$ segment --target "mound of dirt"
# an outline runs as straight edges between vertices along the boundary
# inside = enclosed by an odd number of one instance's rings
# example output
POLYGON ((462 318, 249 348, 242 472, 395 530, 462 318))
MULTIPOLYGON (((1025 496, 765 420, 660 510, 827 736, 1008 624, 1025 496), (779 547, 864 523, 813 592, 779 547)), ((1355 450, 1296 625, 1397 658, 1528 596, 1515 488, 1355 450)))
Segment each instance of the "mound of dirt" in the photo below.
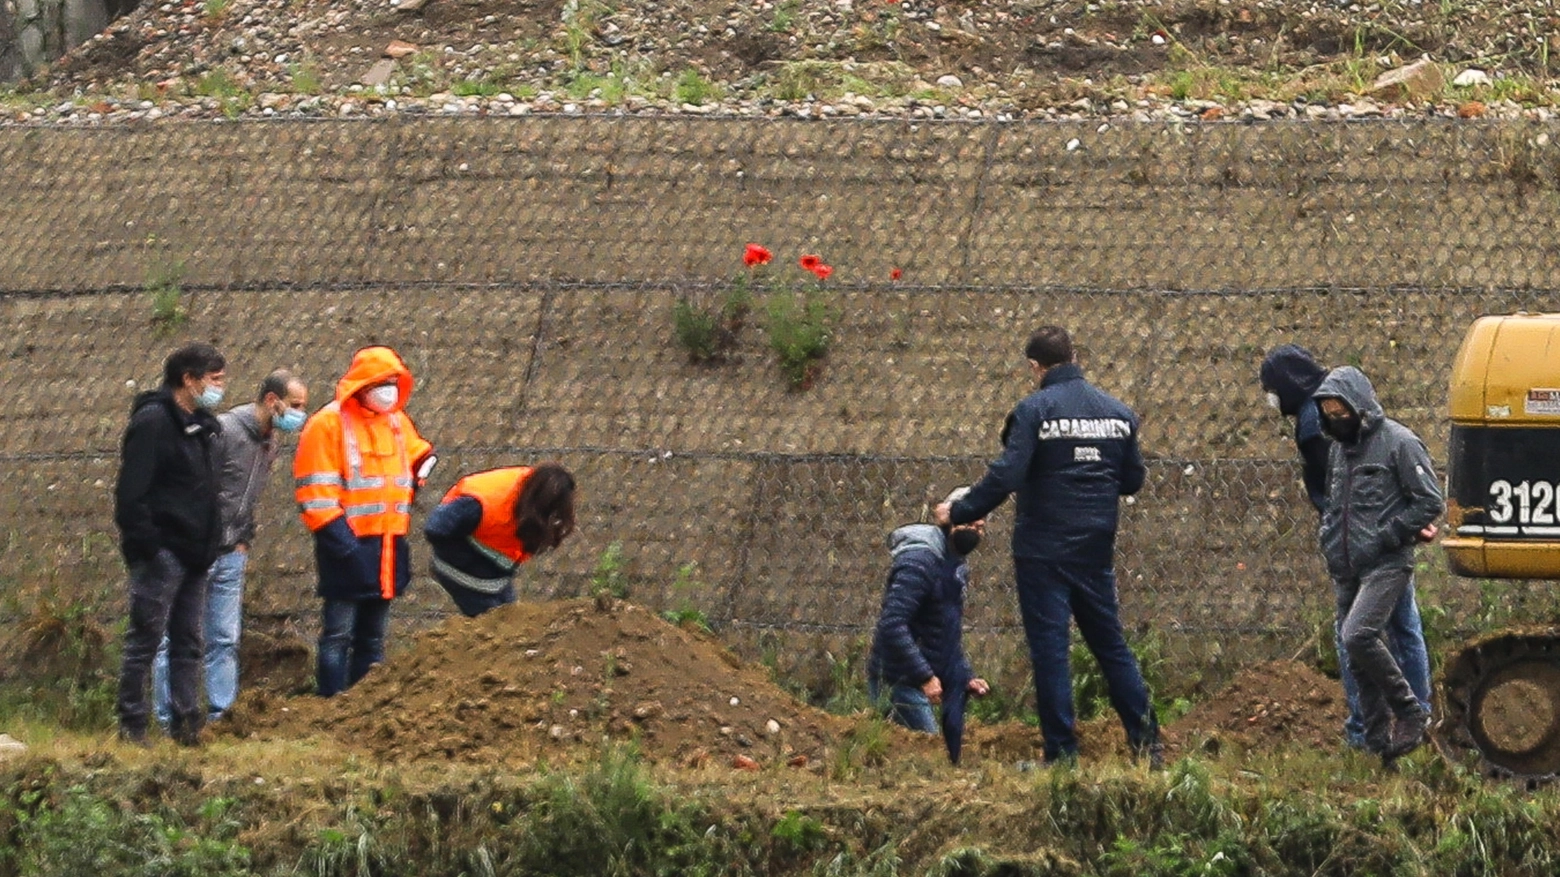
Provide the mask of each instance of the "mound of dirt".
POLYGON ((822 765, 825 750, 844 738, 854 723, 806 706, 773 684, 763 670, 747 666, 709 635, 675 626, 642 608, 624 603, 604 612, 588 600, 516 604, 473 619, 453 618, 419 636, 411 650, 376 668, 355 687, 334 699, 282 698, 258 690, 241 702, 232 726, 237 733, 284 736, 324 732, 387 761, 445 759, 484 764, 529 764, 540 758, 565 760, 595 752, 603 739, 636 740, 647 760, 691 765, 731 763, 743 755, 763 766, 778 761, 822 765))
POLYGON ((1228 686, 1167 729, 1168 743, 1183 750, 1200 748, 1213 754, 1230 745, 1246 751, 1279 751, 1299 746, 1329 748, 1339 745, 1347 709, 1340 684, 1295 661, 1275 661, 1248 668, 1236 676, 1228 686))

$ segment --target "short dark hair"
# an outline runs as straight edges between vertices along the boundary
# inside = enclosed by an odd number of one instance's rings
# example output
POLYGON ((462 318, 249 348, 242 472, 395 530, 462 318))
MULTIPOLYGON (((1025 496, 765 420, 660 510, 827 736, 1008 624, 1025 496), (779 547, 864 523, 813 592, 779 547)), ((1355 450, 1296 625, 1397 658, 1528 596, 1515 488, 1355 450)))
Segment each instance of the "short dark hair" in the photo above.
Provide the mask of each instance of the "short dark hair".
POLYGON ((1062 327, 1049 325, 1038 328, 1031 334, 1025 349, 1025 356, 1045 368, 1072 361, 1074 357, 1074 348, 1068 332, 1062 327))
POLYGON ((202 342, 193 342, 180 347, 169 354, 164 363, 163 378, 163 386, 170 388, 177 388, 183 385, 185 377, 190 376, 200 378, 212 373, 225 370, 226 364, 225 358, 215 346, 202 342))
POLYGON ((286 398, 289 387, 298 381, 288 369, 278 368, 269 373, 260 383, 257 401, 263 401, 267 395, 273 394, 282 399, 286 398))
POLYGON ((534 467, 519 493, 514 506, 514 517, 517 524, 516 534, 526 551, 532 555, 539 555, 558 547, 574 530, 576 523, 574 507, 575 480, 570 472, 558 463, 548 462, 534 467))

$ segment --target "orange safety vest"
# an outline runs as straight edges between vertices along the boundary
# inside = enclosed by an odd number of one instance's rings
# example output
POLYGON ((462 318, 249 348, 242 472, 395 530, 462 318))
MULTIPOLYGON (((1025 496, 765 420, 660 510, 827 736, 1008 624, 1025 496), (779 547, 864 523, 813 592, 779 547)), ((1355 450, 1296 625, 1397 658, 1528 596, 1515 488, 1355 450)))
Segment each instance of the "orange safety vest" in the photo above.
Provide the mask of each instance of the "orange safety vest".
POLYGON ((495 554, 504 559, 498 565, 511 568, 525 562, 532 556, 517 536, 514 515, 514 505, 532 471, 531 467, 509 467, 475 473, 462 478, 445 494, 444 503, 463 496, 477 499, 482 508, 482 519, 471 539, 490 557, 495 554))
POLYGON ((379 585, 386 600, 395 594, 395 538, 409 533, 411 505, 416 480, 413 465, 431 453, 432 446, 418 434, 411 420, 399 410, 381 414, 363 409, 353 396, 359 390, 395 377, 401 386, 403 403, 411 388, 411 377, 400 358, 386 347, 370 347, 358 352, 346 377, 338 385, 336 399, 312 415, 301 433, 294 463, 295 493, 303 523, 314 532, 343 517, 356 537, 382 536, 379 585))

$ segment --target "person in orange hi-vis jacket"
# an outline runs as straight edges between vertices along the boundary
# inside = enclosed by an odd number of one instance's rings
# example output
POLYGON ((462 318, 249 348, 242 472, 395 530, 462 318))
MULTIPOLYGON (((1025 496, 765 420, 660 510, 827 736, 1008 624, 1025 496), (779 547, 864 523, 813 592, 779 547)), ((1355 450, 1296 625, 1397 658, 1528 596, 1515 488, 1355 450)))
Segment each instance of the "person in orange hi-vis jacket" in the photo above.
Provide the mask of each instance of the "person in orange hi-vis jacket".
POLYGON ((357 351, 345 376, 337 385, 334 400, 311 416, 301 431, 294 466, 295 486, 302 519, 314 536, 318 577, 317 594, 323 599, 322 626, 318 647, 317 680, 319 695, 330 697, 355 684, 373 665, 382 661, 391 600, 408 585, 410 565, 407 541, 413 496, 437 463, 430 443, 423 438, 403 409, 413 389, 413 377, 401 357, 387 346, 370 346, 357 351))
POLYGON ((575 477, 559 463, 545 462, 534 467, 520 466, 502 468, 465 475, 452 487, 424 523, 424 533, 433 552, 432 573, 436 581, 445 588, 463 614, 472 617, 517 600, 513 581, 519 566, 534 557, 558 548, 575 529, 575 477))

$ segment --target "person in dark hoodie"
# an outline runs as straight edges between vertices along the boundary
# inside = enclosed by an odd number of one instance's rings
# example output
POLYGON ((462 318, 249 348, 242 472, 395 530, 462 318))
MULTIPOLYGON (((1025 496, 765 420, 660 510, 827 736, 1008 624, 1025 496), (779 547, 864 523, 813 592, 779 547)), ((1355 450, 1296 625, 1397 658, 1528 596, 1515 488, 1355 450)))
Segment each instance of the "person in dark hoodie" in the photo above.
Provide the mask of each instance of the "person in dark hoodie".
POLYGON ((137 395, 122 443, 121 466, 115 490, 115 517, 129 579, 129 610, 116 705, 121 739, 139 745, 146 745, 149 714, 147 690, 152 663, 165 632, 169 639, 170 736, 181 745, 197 745, 204 722, 199 689, 203 649, 202 628, 209 569, 220 550, 219 482, 214 444, 221 428, 210 410, 223 399, 226 361, 220 352, 210 344, 192 343, 173 351, 165 361, 161 387, 137 395))
MULTIPOLYGON (((987 682, 973 673, 961 647, 964 599, 969 577, 967 557, 979 544, 984 531, 984 519, 961 525, 908 524, 893 531, 888 541, 892 561, 868 660, 868 693, 895 723, 920 732, 937 733, 939 725, 932 708, 954 691, 981 696, 990 692, 987 682)), ((945 501, 954 503, 968 493, 968 487, 955 490, 945 501)), ((949 740, 950 755, 958 750, 958 740, 949 740)))
MULTIPOLYGON (((298 432, 307 418, 307 386, 286 369, 275 369, 261 381, 256 402, 239 405, 217 417, 222 429, 216 448, 219 477, 219 503, 222 525, 221 551, 210 571, 203 633, 205 642, 204 675, 208 723, 222 718, 237 700, 239 684, 239 655, 245 575, 249 554, 257 532, 256 511, 262 490, 280 452, 279 434, 298 432)), ((166 728, 171 722, 168 681, 168 641, 165 637, 155 659, 153 673, 154 713, 158 722, 166 728)))
POLYGON ((1368 378, 1356 367, 1341 367, 1329 373, 1313 395, 1327 432, 1335 441, 1329 453, 1326 508, 1321 519, 1320 538, 1323 555, 1334 583, 1343 642, 1358 689, 1366 749, 1380 756, 1387 767, 1423 742, 1431 716, 1412 689, 1382 636, 1397 603, 1412 585, 1415 544, 1435 538, 1435 520, 1444 509, 1443 496, 1426 447, 1410 429, 1386 417, 1368 378))
MULTIPOLYGON (((1294 439, 1302 461, 1302 474, 1307 496, 1319 514, 1325 511, 1327 495, 1327 461, 1332 442, 1323 429, 1321 413, 1311 396, 1321 384, 1328 371, 1303 347, 1287 343, 1272 350, 1261 365, 1260 380, 1270 405, 1295 420, 1294 439)), ((1392 652, 1413 692, 1427 711, 1431 705, 1430 665, 1412 580, 1395 606, 1385 629, 1392 652)), ((1358 689, 1341 634, 1343 615, 1336 616, 1334 632, 1339 668, 1349 713, 1344 726, 1345 743, 1354 748, 1365 749, 1364 726, 1359 707, 1358 689)))

